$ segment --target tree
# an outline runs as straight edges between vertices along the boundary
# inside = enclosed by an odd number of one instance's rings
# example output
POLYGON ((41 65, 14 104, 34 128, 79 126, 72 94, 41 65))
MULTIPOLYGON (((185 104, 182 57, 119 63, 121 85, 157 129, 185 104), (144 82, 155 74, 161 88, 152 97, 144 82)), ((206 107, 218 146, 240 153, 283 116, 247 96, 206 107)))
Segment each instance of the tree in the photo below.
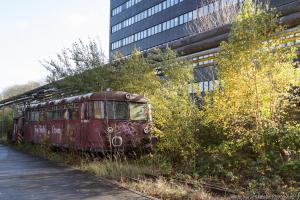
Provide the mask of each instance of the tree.
MULTIPOLYGON (((13 114, 13 109, 8 107, 4 107, 6 108, 1 108, 0 113, 0 140, 2 139, 6 139, 7 134, 9 131, 11 132, 13 128, 13 120, 12 122, 13 114)), ((28 83, 20 85, 16 85, 6 88, 0 95, 0 99, 5 99, 16 96, 17 95, 22 94, 26 92, 36 88, 40 86, 40 83, 32 81, 28 82, 28 83)))
POLYGON ((179 60, 175 52, 168 48, 165 50, 155 49, 144 54, 138 51, 134 50, 131 56, 121 61, 119 57, 116 63, 114 75, 112 84, 112 88, 116 90, 120 90, 142 94, 149 98, 153 109, 153 130, 154 134, 160 137, 159 150, 162 154, 167 155, 168 159, 183 164, 188 167, 191 164, 187 161, 192 161, 195 157, 195 152, 198 146, 194 139, 194 135, 196 131, 197 127, 196 121, 200 118, 201 114, 196 105, 192 102, 188 92, 188 84, 193 81, 193 70, 189 62, 179 60))
POLYGON ((299 179, 300 164, 299 160, 300 144, 299 136, 300 132, 299 124, 288 117, 286 112, 289 108, 297 106, 297 101, 292 91, 300 86, 298 63, 295 61, 297 57, 297 46, 291 45, 286 45, 286 39, 282 35, 285 29, 279 22, 277 10, 269 9, 261 4, 255 4, 250 0, 246 0, 232 26, 229 39, 221 43, 220 51, 217 57, 217 64, 219 84, 212 93, 207 93, 205 98, 204 117, 205 124, 215 128, 209 135, 208 139, 201 139, 202 143, 207 145, 203 158, 199 161, 199 166, 207 166, 206 170, 213 174, 231 181, 235 181, 250 189, 261 191, 266 188, 272 193, 282 187, 291 187, 296 186, 299 179), (216 141, 208 140, 216 137, 216 141))
POLYGON ((7 139, 6 137, 8 134, 8 132, 12 133, 11 132, 13 129, 13 120, 12 122, 13 114, 13 110, 10 108, 3 108, 3 111, 1 108, 0 113, 0 142, 1 140, 5 140, 7 139))
POLYGON ((219 81, 222 89, 217 90, 210 96, 213 106, 207 105, 206 109, 207 113, 207 120, 211 121, 231 130, 233 135, 256 133, 265 128, 279 128, 283 126, 285 108, 289 104, 290 92, 293 86, 299 86, 299 72, 296 68, 298 63, 294 61, 297 57, 296 46, 283 46, 286 42, 284 38, 279 36, 284 32, 284 27, 279 24, 278 13, 274 10, 268 10, 260 4, 256 5, 249 1, 245 1, 241 11, 232 26, 228 42, 222 42, 217 60, 219 81))
POLYGON ((224 0, 204 0, 199 3, 195 19, 188 23, 186 27, 187 31, 192 35, 198 34, 207 31, 226 25, 228 25, 232 23, 236 17, 239 11, 240 7, 239 1, 237 0, 232 1, 224 0))
POLYGON ((188 93, 188 83, 192 81, 192 69, 188 62, 178 60, 175 52, 168 48, 164 51, 156 49, 143 54, 135 49, 130 57, 125 58, 120 54, 116 54, 114 60, 109 64, 104 64, 101 59, 102 55, 96 43, 90 43, 86 45, 81 42, 80 45, 74 43, 71 49, 63 50, 62 54, 58 55, 59 62, 50 61, 43 64, 49 70, 50 74, 48 80, 53 83, 60 89, 67 90, 71 90, 75 93, 96 92, 104 91, 109 88, 115 91, 123 91, 140 94, 149 98, 153 109, 153 130, 154 134, 160 137, 159 150, 169 155, 171 159, 179 161, 188 160, 189 154, 195 150, 197 146, 194 142, 193 135, 195 128, 194 119, 198 116, 197 109, 191 100, 188 93), (67 56, 68 52, 73 56, 67 56))
POLYGON ((25 92, 36 88, 40 86, 40 83, 32 81, 29 82, 25 84, 19 85, 15 85, 7 88, 1 93, 0 97, 3 99, 15 96, 21 94, 25 92))
POLYGON ((74 42, 70 48, 64 48, 60 54, 57 54, 57 59, 45 60, 40 63, 51 73, 47 77, 47 81, 57 87, 66 91, 71 91, 75 94, 94 91, 104 90, 107 88, 109 69, 105 64, 107 62, 104 54, 99 44, 95 41, 91 40, 86 44, 81 40, 77 41, 79 42, 74 42))

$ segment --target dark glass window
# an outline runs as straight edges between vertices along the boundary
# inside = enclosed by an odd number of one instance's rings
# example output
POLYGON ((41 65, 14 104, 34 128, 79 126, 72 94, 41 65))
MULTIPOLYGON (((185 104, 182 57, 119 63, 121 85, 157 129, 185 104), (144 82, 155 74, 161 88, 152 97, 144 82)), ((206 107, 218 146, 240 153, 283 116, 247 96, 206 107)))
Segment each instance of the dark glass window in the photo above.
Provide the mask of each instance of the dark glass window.
POLYGON ((115 104, 115 119, 127 120, 129 116, 129 114, 128 103, 126 102, 114 102, 115 104))
POLYGON ((114 105, 112 101, 108 101, 106 104, 106 108, 107 116, 108 119, 114 119, 115 118, 114 115, 114 105))
POLYGON ((94 118, 97 119, 103 119, 104 117, 104 102, 102 101, 98 101, 94 102, 94 118))
POLYGON ((109 101, 106 103, 106 107, 107 115, 108 119, 128 120, 129 118, 129 114, 128 103, 126 102, 117 102, 109 101))
POLYGON ((52 120, 53 118, 52 113, 53 112, 49 111, 47 113, 47 120, 52 120))
POLYGON ((53 111, 53 120, 59 120, 60 119, 59 115, 59 111, 53 111))
POLYGON ((79 118, 79 114, 78 109, 74 108, 72 109, 67 110, 69 111, 69 119, 72 120, 77 120, 79 118))
POLYGON ((40 119, 38 120, 43 121, 46 119, 45 112, 40 112, 40 119))

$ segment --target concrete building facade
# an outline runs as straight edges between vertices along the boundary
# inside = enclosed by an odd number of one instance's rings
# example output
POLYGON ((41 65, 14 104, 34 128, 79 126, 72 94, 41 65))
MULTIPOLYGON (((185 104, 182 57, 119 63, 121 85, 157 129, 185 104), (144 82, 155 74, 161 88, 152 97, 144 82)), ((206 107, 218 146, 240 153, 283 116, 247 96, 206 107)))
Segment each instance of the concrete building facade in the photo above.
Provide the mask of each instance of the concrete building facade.
MULTIPOLYGON (((206 3, 202 0, 111 0, 110 35, 110 58, 117 51, 121 52, 123 55, 128 56, 134 48, 144 51, 157 47, 162 48, 167 45, 178 52, 182 56, 188 57, 194 61, 196 81, 201 92, 209 90, 217 79, 214 69, 214 57, 217 52, 220 42, 227 39, 230 29, 230 25, 221 26, 211 30, 191 35, 187 28, 187 24, 190 23, 198 17, 209 15, 218 9, 221 4, 227 5, 238 4, 243 0, 225 0, 209 1, 213 3, 206 3)), ((281 14, 281 21, 289 27, 289 30, 299 29, 300 21, 300 0, 270 0, 271 7, 276 7, 281 14)), ((300 32, 292 35, 288 35, 294 43, 300 43, 300 32)))
MULTIPOLYGON (((190 36, 187 29, 186 24, 195 19, 198 15, 197 10, 202 3, 201 0, 120 0, 111 0, 110 37, 110 55, 113 55, 115 51, 119 51, 126 56, 130 54, 133 48, 136 48, 142 51, 190 36)), ((279 8, 297 1, 299 0, 271 0, 271 5, 279 8)), ((209 4, 205 6, 204 5, 201 13, 206 16, 217 8, 213 4, 209 4)), ((238 3, 240 0, 220 0, 227 4, 231 4, 238 3)))

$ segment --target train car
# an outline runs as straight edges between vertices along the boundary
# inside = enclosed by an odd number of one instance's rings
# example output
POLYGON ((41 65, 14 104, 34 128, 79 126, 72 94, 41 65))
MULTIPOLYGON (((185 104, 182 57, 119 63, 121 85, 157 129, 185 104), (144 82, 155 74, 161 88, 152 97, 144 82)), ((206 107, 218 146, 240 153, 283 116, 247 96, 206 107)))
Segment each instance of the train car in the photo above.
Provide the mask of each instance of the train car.
POLYGON ((78 150, 98 152, 117 151, 129 151, 145 149, 151 149, 158 139, 151 135, 151 107, 147 98, 139 95, 122 92, 106 91, 108 92, 93 93, 66 98, 33 105, 27 107, 22 118, 14 120, 15 124, 14 135, 18 135, 22 131, 24 142, 38 144, 48 144, 57 147, 66 148, 70 148, 78 150))

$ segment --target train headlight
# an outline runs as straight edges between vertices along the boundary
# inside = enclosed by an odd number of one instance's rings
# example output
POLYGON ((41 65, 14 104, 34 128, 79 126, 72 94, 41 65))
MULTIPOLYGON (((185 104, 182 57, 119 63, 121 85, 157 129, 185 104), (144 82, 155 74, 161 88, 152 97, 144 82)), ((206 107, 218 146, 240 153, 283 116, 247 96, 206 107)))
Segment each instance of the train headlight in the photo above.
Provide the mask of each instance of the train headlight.
POLYGON ((112 127, 108 127, 107 130, 108 133, 113 133, 114 129, 112 127))
POLYGON ((144 128, 144 133, 147 134, 151 132, 151 129, 149 127, 145 127, 147 128, 144 128))
POLYGON ((116 136, 112 138, 112 144, 114 147, 118 147, 122 146, 123 142, 123 141, 122 137, 116 136))
POLYGON ((127 93, 125 96, 127 100, 130 100, 131 98, 131 94, 127 93))

